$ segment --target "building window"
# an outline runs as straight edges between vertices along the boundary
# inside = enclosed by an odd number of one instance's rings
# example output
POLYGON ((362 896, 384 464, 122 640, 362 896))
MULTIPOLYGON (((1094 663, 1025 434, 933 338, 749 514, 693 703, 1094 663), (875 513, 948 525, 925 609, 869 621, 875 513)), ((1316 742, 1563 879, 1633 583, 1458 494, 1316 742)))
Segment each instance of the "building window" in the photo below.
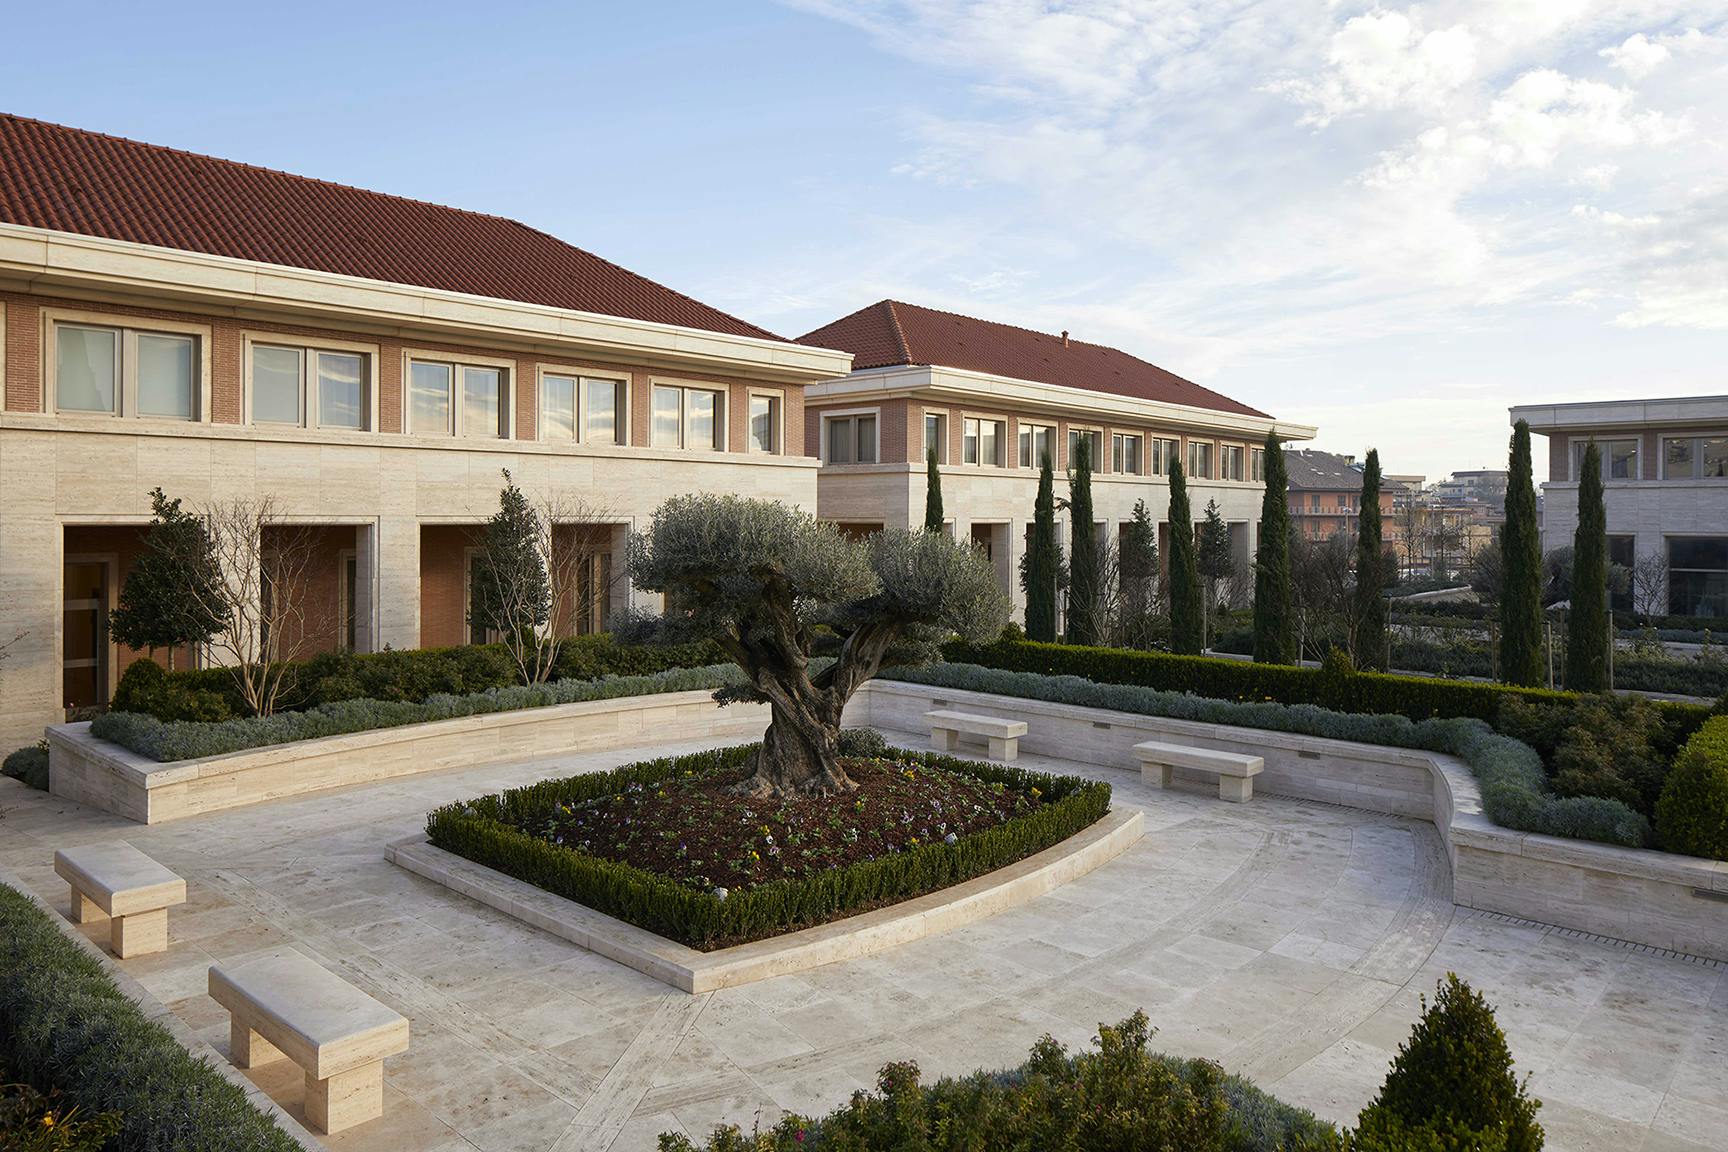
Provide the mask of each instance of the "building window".
POLYGON ((966 417, 963 421, 962 450, 962 463, 989 466, 1002 466, 1001 454, 1004 437, 1002 422, 966 417))
MULTIPOLYGON (((1638 440, 1629 438, 1597 441, 1601 460, 1601 475, 1603 480, 1638 480, 1638 440)), ((1584 457, 1589 441, 1575 439, 1572 443, 1573 480, 1581 479, 1584 457)))
POLYGON ((1020 466, 1028 468, 1041 467, 1044 456, 1053 453, 1053 428, 1048 425, 1021 422, 1018 429, 1019 457, 1020 466))
POLYGON ((1162 476, 1168 474, 1172 465, 1179 457, 1180 445, 1178 440, 1154 437, 1150 442, 1150 474, 1162 476))
POLYGON ((1261 448, 1249 448, 1249 480, 1256 483, 1264 483, 1265 450, 1261 448))
POLYGON ((1728 478, 1728 437, 1666 438, 1663 442, 1663 479, 1728 478))
POLYGON ((1228 445, 1222 448, 1220 461, 1222 466, 1221 479, 1235 481, 1243 480, 1244 449, 1240 446, 1228 445))
POLYGON ((923 431, 924 458, 928 459, 930 452, 935 451, 938 464, 947 464, 947 434, 946 417, 938 413, 925 413, 923 419, 923 431))
POLYGON ((752 394, 749 403, 749 434, 751 450, 760 453, 774 453, 778 446, 779 408, 779 397, 763 394, 752 394))
POLYGON ((461 433, 468 436, 498 438, 508 436, 502 421, 506 418, 504 403, 505 374, 503 369, 465 366, 462 370, 464 403, 461 433))
POLYGON ((1210 479, 1212 475, 1213 443, 1204 441, 1189 441, 1188 476, 1193 479, 1210 479))
POLYGON ((624 392, 622 382, 612 379, 583 377, 567 373, 543 373, 541 377, 541 439, 561 441, 578 441, 590 444, 613 444, 619 442, 619 430, 623 425, 622 403, 624 392))
POLYGON ((415 359, 410 361, 409 381, 410 399, 410 431, 415 434, 488 438, 509 438, 509 370, 499 367, 415 359), (459 380, 461 389, 459 397, 454 390, 459 380))
POLYGON ((1667 540, 1669 569, 1668 613, 1672 615, 1710 617, 1728 616, 1728 537, 1671 537, 1667 540))
POLYGON ((1111 469, 1116 473, 1138 475, 1141 470, 1142 437, 1138 435, 1117 433, 1112 435, 1111 469))
POLYGON ((1635 610, 1631 574, 1636 564, 1635 547, 1635 537, 1628 535, 1608 535, 1606 539, 1608 560, 1612 571, 1615 566, 1621 570, 1619 579, 1611 580, 1609 587, 1609 605, 1611 611, 1631 612, 1635 610))
POLYGON ((189 421, 199 419, 198 400, 200 373, 198 338, 188 335, 66 323, 54 324, 56 411, 119 414, 130 412, 140 416, 189 421))
POLYGON ((451 435, 453 431, 452 418, 453 408, 451 395, 453 376, 452 365, 413 361, 410 370, 410 431, 416 434, 451 435))
POLYGON ((369 358, 365 353, 257 343, 250 345, 250 418, 252 423, 362 430, 369 425, 369 358))
POLYGON ((1097 471, 1102 461, 1102 434, 1098 431, 1069 428, 1067 437, 1068 467, 1073 469, 1077 456, 1077 447, 1081 436, 1087 438, 1092 470, 1097 471))
POLYGON ((713 390, 655 384, 652 391, 651 441, 654 446, 698 450, 719 450, 722 446, 722 434, 720 393, 713 390))
POLYGON ((877 420, 874 414, 847 415, 826 418, 827 464, 873 463, 877 461, 877 420))

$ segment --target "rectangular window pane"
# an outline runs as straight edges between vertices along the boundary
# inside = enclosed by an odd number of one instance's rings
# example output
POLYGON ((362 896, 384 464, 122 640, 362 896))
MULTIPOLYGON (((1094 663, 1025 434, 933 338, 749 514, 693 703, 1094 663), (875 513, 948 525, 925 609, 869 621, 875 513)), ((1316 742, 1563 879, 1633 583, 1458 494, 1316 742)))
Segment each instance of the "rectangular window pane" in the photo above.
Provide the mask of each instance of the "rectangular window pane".
POLYGON ((687 425, 685 447, 696 449, 714 449, 718 447, 717 428, 718 393, 687 389, 685 397, 687 425))
POLYGON ((619 431, 622 426, 619 410, 622 389, 618 381, 603 379, 585 379, 586 400, 584 440, 592 444, 614 444, 619 442, 619 431))
POLYGON ((1606 478, 1619 479, 1636 479, 1636 441, 1610 441, 1604 454, 1606 478))
POLYGON ((1694 475, 1694 442, 1690 439, 1668 439, 1663 442, 1663 479, 1691 479, 1694 475))
POLYGON ((451 430, 453 369, 449 364, 411 362, 410 377, 410 429, 413 433, 450 435, 451 430))
POLYGON ((977 464, 979 460, 979 421, 975 419, 963 419, 963 441, 962 462, 966 464, 977 464))
POLYGON ((557 375, 543 375, 542 380, 542 435, 543 439, 572 440, 576 438, 576 412, 577 380, 573 377, 557 375))
POLYGON ((857 419, 857 460, 861 463, 875 463, 877 459, 876 428, 877 424, 875 416, 862 416, 857 419))
POLYGON ((498 369, 463 367, 464 408, 463 412, 464 434, 468 436, 487 437, 498 437, 503 434, 502 409, 503 371, 498 369))
POLYGON ((680 389, 656 386, 652 392, 651 443, 658 447, 678 447, 680 443, 680 389))
POLYGON ((365 429, 368 423, 369 407, 367 398, 366 357, 357 353, 322 352, 317 354, 318 386, 318 421, 321 426, 357 430, 365 429))
POLYGON ((137 337, 137 401, 139 414, 190 420, 194 413, 193 379, 194 341, 188 337, 140 333, 137 337))
POLYGON ((926 459, 933 450, 937 454, 938 462, 942 462, 945 452, 945 446, 942 442, 942 416, 927 413, 924 418, 924 452, 926 459))
POLYGON ((1669 539, 1669 562, 1672 569, 1728 570, 1728 537, 1675 537, 1669 539))
POLYGON ((750 436, 752 449, 759 452, 770 453, 775 450, 776 403, 774 397, 762 396, 751 396, 750 401, 750 436))
POLYGON ((252 348, 252 419, 254 423, 272 423, 296 425, 301 422, 301 390, 303 353, 298 349, 258 345, 252 348))
POLYGON ((848 464, 854 462, 855 434, 851 418, 830 419, 827 423, 829 437, 828 452, 828 462, 834 464, 848 464))
POLYGON ((986 465, 998 466, 1002 463, 999 454, 1002 436, 1000 423, 995 421, 983 421, 980 426, 979 453, 980 461, 986 465))
POLYGON ((1701 476, 1709 478, 1719 478, 1728 477, 1728 438, 1706 438, 1700 441, 1701 476))

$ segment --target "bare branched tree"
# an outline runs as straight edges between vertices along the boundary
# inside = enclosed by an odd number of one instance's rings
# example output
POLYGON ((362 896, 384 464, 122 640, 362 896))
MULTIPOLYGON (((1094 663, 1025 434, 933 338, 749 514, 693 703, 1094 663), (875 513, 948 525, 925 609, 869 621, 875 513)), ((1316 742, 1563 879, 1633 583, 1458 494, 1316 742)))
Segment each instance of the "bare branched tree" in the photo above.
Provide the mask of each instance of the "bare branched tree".
POLYGON ((1635 559, 1627 575, 1634 611, 1643 616, 1648 624, 1659 614, 1666 602, 1670 575, 1668 558, 1663 550, 1646 551, 1635 559))
POLYGON ((615 579, 603 559, 610 551, 610 518, 604 510, 572 496, 555 494, 532 499, 515 486, 506 469, 499 511, 489 520, 480 545, 471 610, 472 622, 497 634, 517 668, 522 684, 542 683, 553 675, 564 640, 604 614, 615 579))

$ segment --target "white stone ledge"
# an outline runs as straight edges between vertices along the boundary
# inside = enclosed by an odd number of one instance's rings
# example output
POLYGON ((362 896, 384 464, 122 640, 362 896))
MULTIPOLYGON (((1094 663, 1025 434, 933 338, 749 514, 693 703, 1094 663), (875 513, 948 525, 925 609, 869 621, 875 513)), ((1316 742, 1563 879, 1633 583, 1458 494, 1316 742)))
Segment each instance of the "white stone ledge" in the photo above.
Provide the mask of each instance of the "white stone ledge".
POLYGON ((971 880, 890 906, 780 936, 708 952, 693 949, 437 848, 422 835, 389 845, 386 858, 406 869, 561 938, 693 994, 742 985, 866 955, 957 928, 1033 900, 1093 870, 1130 848, 1143 834, 1143 813, 1117 810, 1051 848, 971 880))

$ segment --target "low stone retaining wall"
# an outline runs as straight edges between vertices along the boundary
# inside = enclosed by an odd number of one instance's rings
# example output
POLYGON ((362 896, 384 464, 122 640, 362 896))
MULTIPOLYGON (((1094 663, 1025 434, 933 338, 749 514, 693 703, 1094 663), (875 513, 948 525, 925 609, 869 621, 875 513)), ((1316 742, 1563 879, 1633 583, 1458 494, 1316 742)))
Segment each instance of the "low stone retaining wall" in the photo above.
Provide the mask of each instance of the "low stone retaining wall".
MULTIPOLYGON (((1421 751, 1169 719, 878 679, 866 685, 847 712, 848 722, 907 732, 928 731, 923 712, 942 706, 1025 720, 1030 727, 1019 746, 1031 752, 1139 774, 1131 745, 1154 738, 1264 757, 1266 770, 1256 778, 1256 795, 1273 794, 1419 818, 1434 822, 1451 860, 1456 904, 1667 950, 1728 961, 1728 863, 1515 831, 1497 826, 1483 814, 1476 779, 1467 765, 1454 757, 1421 751)), ((1214 785, 1211 777, 1177 771, 1177 782, 1210 791, 1214 785)))
POLYGON ((90 735, 87 722, 50 727, 50 792, 148 825, 262 801, 426 772, 581 751, 708 737, 727 742, 759 738, 769 719, 766 705, 736 704, 720 710, 705 689, 492 713, 288 743, 204 758, 162 764, 90 735))

